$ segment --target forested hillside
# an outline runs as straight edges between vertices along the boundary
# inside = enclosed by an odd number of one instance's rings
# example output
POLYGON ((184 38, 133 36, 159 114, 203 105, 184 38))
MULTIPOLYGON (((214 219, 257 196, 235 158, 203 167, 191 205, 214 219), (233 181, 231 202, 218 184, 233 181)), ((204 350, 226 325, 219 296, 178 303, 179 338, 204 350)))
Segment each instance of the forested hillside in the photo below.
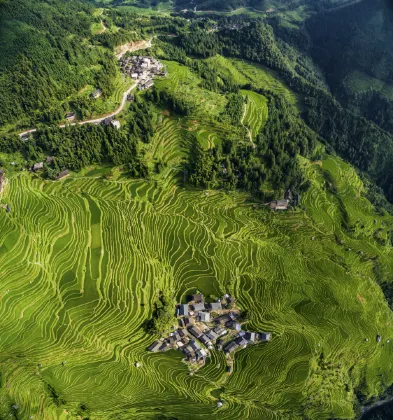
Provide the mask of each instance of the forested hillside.
POLYGON ((68 102, 71 96, 88 86, 101 87, 105 96, 110 97, 114 90, 113 81, 117 74, 117 69, 111 52, 92 44, 91 26, 97 21, 98 17, 94 17, 94 8, 87 3, 76 0, 62 1, 58 0, 44 1, 20 0, 4 1, 0 6, 0 92, 0 131, 16 125, 28 127, 38 123, 62 120, 66 111, 70 110, 68 102))

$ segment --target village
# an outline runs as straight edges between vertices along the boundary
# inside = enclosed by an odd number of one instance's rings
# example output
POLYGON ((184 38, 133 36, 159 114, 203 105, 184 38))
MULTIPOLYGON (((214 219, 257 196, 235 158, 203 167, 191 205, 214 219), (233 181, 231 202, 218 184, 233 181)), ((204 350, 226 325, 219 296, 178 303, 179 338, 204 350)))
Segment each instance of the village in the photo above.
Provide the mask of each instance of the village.
POLYGON ((166 337, 156 341, 147 349, 152 352, 163 352, 173 349, 178 350, 184 353, 186 361, 198 368, 203 366, 213 350, 223 351, 226 355, 228 364, 227 368, 228 372, 232 371, 233 362, 232 358, 235 351, 242 349, 258 342, 269 342, 273 335, 269 332, 254 332, 242 330, 242 317, 240 311, 236 307, 236 300, 231 296, 226 294, 216 302, 206 303, 203 294, 199 293, 191 296, 189 303, 177 304, 176 317, 180 326, 166 337))
POLYGON ((120 59, 121 71, 125 74, 130 76, 134 80, 138 83, 138 90, 144 90, 154 86, 153 77, 158 75, 161 76, 165 76, 167 73, 162 63, 161 63, 156 59, 150 56, 131 56, 129 57, 124 57, 120 59))

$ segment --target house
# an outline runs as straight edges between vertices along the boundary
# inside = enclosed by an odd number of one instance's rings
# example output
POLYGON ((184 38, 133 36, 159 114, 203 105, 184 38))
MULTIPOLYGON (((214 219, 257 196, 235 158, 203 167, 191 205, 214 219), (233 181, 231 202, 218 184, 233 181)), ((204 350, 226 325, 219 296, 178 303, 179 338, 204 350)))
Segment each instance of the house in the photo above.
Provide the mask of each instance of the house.
POLYGON ((225 345, 224 351, 227 353, 231 353, 233 352, 239 347, 238 344, 233 341, 231 341, 226 347, 225 345))
POLYGON ((191 340, 190 343, 191 348, 196 351, 200 349, 201 349, 201 347, 198 342, 194 341, 196 340, 191 340))
POLYGON ((54 161, 54 156, 47 156, 46 161, 47 164, 52 164, 54 161))
POLYGON ((244 337, 240 337, 235 340, 236 344, 238 344, 239 347, 244 348, 248 345, 248 342, 244 337))
POLYGON ((44 167, 44 163, 42 162, 38 162, 40 163, 35 163, 32 168, 33 172, 34 171, 42 170, 44 167))
POLYGON ((202 335, 202 331, 199 328, 195 326, 191 326, 189 329, 189 332, 194 336, 197 338, 198 338, 202 335))
POLYGON ((102 90, 100 89, 96 89, 96 90, 92 92, 91 97, 94 99, 96 99, 102 96, 102 90))
POLYGON ((180 316, 187 316, 188 314, 188 304, 181 304, 179 309, 181 310, 179 312, 180 316))
POLYGON ((154 84, 153 80, 151 79, 149 79, 145 82, 144 87, 146 89, 147 89, 153 86, 154 84))
POLYGON ((292 193, 290 189, 291 188, 287 188, 284 195, 284 199, 288 201, 289 203, 292 199, 292 193))
POLYGON ((199 312, 199 318, 201 322, 210 322, 210 313, 208 312, 199 312))
POLYGON ((75 114, 74 112, 70 112, 66 114, 66 120, 70 122, 75 120, 75 114))
POLYGON ((102 122, 102 124, 106 126, 110 125, 113 120, 113 117, 109 117, 105 118, 102 122))
POLYGON ((184 317, 183 321, 185 326, 194 324, 195 322, 194 318, 190 317, 184 317))
POLYGON ((196 303, 203 303, 204 301, 204 295, 200 293, 198 294, 196 294, 192 295, 192 299, 190 299, 196 303))
POLYGON ((222 336, 226 334, 227 334, 227 330, 223 328, 219 327, 218 327, 213 330, 218 336, 222 336))
POLYGON ((229 328, 233 329, 237 331, 241 331, 241 324, 238 322, 232 320, 228 322, 227 321, 226 326, 229 328))
POLYGON ((276 200, 269 203, 270 208, 276 211, 279 210, 287 210, 288 206, 288 201, 286 200, 276 200))
POLYGON ((207 346, 210 346, 211 344, 211 342, 209 338, 204 334, 203 334, 199 337, 198 338, 202 343, 203 344, 207 346))
POLYGON ((212 302, 214 303, 210 303, 209 306, 210 310, 215 311, 222 310, 222 307, 221 302, 212 302))
POLYGON ((376 339, 377 343, 381 342, 381 336, 379 335, 377 335, 376 339))
POLYGON ((162 342, 158 340, 156 341, 148 347, 148 350, 152 352, 156 352, 159 351, 160 347, 162 346, 162 342))
POLYGON ((159 349, 159 351, 160 351, 164 352, 169 350, 171 347, 168 343, 164 342, 159 349))
POLYGON ((127 95, 127 101, 130 102, 134 102, 135 98, 136 97, 132 94, 128 94, 130 95, 127 95))
POLYGON ((184 328, 182 329, 178 329, 179 334, 181 337, 185 337, 188 336, 188 331, 184 328))
POLYGON ((223 346, 223 342, 224 343, 222 339, 219 339, 216 344, 217 345, 217 349, 220 350, 222 350, 223 346))
POLYGON ((208 330, 210 331, 206 332, 206 335, 210 340, 215 341, 216 341, 219 336, 219 334, 218 334, 212 330, 208 330))
POLYGON ((204 303, 197 303, 193 305, 194 312, 195 311, 202 311, 206 308, 205 307, 204 303))
POLYGON ((266 342, 271 340, 272 334, 268 332, 262 332, 260 335, 260 337, 261 341, 266 342))
POLYGON ((199 359, 205 359, 207 355, 207 353, 205 349, 201 349, 196 351, 196 354, 199 359))
POLYGON ((59 172, 55 178, 59 180, 64 178, 70 175, 70 174, 69 170, 64 170, 60 172, 59 172))
POLYGON ((249 341, 247 342, 254 343, 256 340, 256 336, 255 332, 248 332, 245 334, 245 338, 249 341))
POLYGON ((131 76, 132 79, 137 79, 138 77, 138 73, 132 73, 131 76))
POLYGON ((230 316, 227 313, 216 318, 214 318, 214 322, 220 324, 225 324, 230 321, 232 320, 230 316))
POLYGON ((116 120, 112 120, 110 123, 112 127, 117 128, 115 129, 120 129, 121 125, 120 121, 116 120))

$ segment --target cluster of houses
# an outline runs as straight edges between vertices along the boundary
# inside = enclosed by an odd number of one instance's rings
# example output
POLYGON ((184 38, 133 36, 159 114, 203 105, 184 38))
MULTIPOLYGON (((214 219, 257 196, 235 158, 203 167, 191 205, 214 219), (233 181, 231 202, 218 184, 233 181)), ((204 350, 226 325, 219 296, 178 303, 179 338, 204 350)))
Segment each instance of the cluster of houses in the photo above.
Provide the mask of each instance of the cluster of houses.
POLYGON ((291 188, 287 188, 284 195, 284 199, 276 200, 273 201, 267 204, 271 209, 276 211, 283 210, 287 210, 290 204, 296 206, 300 204, 300 195, 298 194, 293 195, 290 189, 291 188))
POLYGON ((235 303, 235 299, 227 294, 217 302, 206 303, 202 294, 196 294, 191 297, 191 301, 186 304, 179 304, 176 312, 179 324, 179 327, 165 338, 158 340, 151 345, 148 350, 154 352, 164 352, 170 349, 176 349, 183 352, 187 361, 203 366, 211 351, 215 348, 220 351, 224 351, 229 357, 235 350, 243 349, 249 345, 258 342, 265 342, 271 340, 271 333, 265 332, 259 333, 242 331, 239 319, 239 310, 234 307, 235 303))
MULTIPOLYGON (((31 171, 36 172, 38 172, 44 169, 44 162, 38 162, 34 164, 33 164, 31 168, 31 171)), ((56 179, 59 180, 63 179, 70 175, 70 171, 67 169, 65 169, 56 174, 56 179)), ((48 156, 46 159, 46 164, 48 165, 52 165, 54 161, 55 158, 52 156, 48 156)))
POLYGON ((144 90, 149 88, 154 85, 153 78, 155 75, 166 76, 166 71, 161 63, 156 59, 150 56, 132 56, 130 57, 124 57, 120 59, 121 69, 124 74, 127 74, 138 83, 140 90, 144 90))

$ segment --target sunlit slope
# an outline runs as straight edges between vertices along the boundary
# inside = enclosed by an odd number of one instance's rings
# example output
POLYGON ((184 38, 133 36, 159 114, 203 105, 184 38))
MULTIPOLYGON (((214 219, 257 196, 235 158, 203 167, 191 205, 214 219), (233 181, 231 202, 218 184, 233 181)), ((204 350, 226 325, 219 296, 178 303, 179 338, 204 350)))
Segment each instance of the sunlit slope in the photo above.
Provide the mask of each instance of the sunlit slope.
MULTIPOLYGON (((330 158, 315 164, 304 161, 313 186, 302 198, 306 211, 275 214, 247 203, 245 196, 216 192, 188 191, 174 185, 168 168, 152 182, 123 180, 111 181, 87 176, 48 184, 23 174, 12 179, 3 201, 11 204, 13 213, 0 212, 1 245, 0 250, 0 350, 2 389, 12 403, 18 403, 21 418, 33 415, 37 418, 63 418, 65 409, 86 416, 80 406, 87 407, 90 418, 155 418, 160 414, 186 419, 192 411, 192 418, 257 419, 304 418, 305 413, 314 419, 352 417, 353 389, 361 384, 367 393, 373 394, 392 381, 392 344, 385 341, 392 336, 392 315, 374 278, 373 269, 376 257, 386 268, 391 262, 391 247, 373 239, 376 230, 382 239, 392 225, 392 219, 375 215, 368 202, 361 197, 362 185, 351 168, 339 160, 330 158), (236 354, 234 372, 228 376, 223 353, 214 353, 210 363, 193 377, 189 375, 180 353, 150 354, 145 349, 155 339, 144 332, 141 324, 150 317, 157 290, 169 290, 178 300, 196 286, 207 295, 235 294, 241 307, 251 311, 250 329, 274 331, 272 343, 252 346, 236 354), (214 404, 219 396, 226 403, 218 415, 214 404), (376 334, 381 334, 383 342, 376 344, 376 334), (321 368, 321 352, 326 366, 321 368), (134 366, 135 361, 142 363, 140 369, 134 366), (335 188, 327 187, 326 178, 335 188)), ((152 145, 158 148, 166 136, 156 136, 152 145)))

